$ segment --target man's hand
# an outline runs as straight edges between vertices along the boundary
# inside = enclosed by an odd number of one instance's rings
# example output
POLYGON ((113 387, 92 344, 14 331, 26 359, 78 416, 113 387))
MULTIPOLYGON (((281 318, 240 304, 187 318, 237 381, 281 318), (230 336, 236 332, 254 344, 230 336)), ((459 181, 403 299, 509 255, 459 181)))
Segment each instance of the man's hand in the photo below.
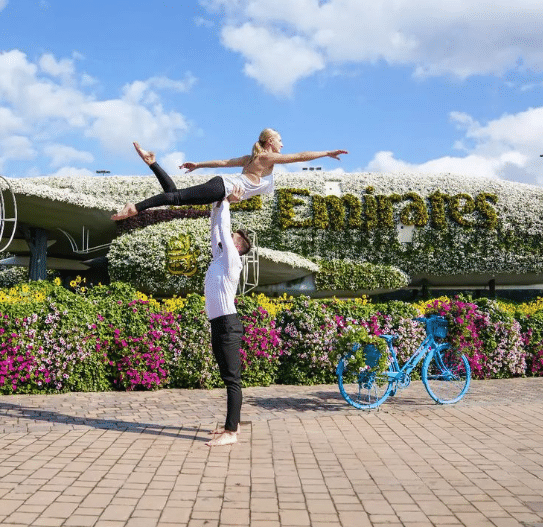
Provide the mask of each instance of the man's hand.
POLYGON ((226 199, 231 203, 240 201, 245 192, 244 193, 244 189, 240 186, 236 185, 233 188, 232 192, 226 199))

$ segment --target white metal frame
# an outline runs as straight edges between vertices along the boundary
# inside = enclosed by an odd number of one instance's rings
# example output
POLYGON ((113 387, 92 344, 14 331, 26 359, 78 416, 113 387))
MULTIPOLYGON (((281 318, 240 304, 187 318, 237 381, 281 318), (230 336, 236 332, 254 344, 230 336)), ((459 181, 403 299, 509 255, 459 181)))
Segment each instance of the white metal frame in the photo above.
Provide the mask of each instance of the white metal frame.
POLYGON ((258 246, 257 233, 251 230, 247 230, 248 235, 251 242, 251 250, 246 254, 242 256, 242 261, 243 267, 241 272, 238 290, 240 295, 244 295, 258 286, 259 278, 259 261, 258 246), (250 272, 252 270, 253 282, 249 281, 250 272))
POLYGON ((82 229, 82 234, 81 249, 79 249, 76 241, 69 233, 62 229, 56 228, 65 235, 71 245, 72 251, 76 254, 84 255, 107 248, 112 244, 108 244, 110 243, 94 247, 89 247, 90 239, 90 230, 83 226, 82 229))
POLYGON ((13 223, 12 230, 11 234, 7 242, 4 246, 0 246, 0 252, 4 251, 8 248, 12 241, 14 237, 16 229, 17 223, 17 206, 15 196, 11 186, 8 180, 2 176, 0 176, 0 180, 4 181, 7 185, 7 189, 0 189, 0 241, 3 236, 6 223, 13 223), (5 191, 9 191, 13 203, 14 211, 14 217, 10 218, 5 218, 6 210, 6 203, 4 195, 5 191))

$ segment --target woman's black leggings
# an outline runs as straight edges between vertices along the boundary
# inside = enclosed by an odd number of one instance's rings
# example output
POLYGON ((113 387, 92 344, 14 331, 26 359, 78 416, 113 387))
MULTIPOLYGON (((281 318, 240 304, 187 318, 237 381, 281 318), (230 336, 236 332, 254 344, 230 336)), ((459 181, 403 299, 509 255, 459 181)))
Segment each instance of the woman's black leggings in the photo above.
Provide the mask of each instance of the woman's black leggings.
POLYGON ((156 176, 164 191, 164 193, 153 196, 140 202, 135 205, 138 212, 149 208, 167 205, 199 205, 208 204, 223 200, 225 196, 225 190, 223 178, 217 176, 202 184, 183 189, 178 189, 173 181, 167 173, 156 162, 149 166, 156 176))

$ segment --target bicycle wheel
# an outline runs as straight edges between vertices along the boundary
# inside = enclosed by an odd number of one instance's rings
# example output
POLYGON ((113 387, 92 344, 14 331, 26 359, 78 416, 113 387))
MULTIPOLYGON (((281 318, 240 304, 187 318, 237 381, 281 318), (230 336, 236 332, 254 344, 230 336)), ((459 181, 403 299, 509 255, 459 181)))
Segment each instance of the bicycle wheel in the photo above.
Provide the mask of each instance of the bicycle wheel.
POLYGON ((440 404, 451 404, 460 400, 468 390, 470 382, 471 370, 469 363, 466 357, 448 344, 444 344, 426 357, 423 365, 422 374, 423 383, 430 397, 440 404))
POLYGON ((369 409, 376 408, 386 400, 391 393, 394 383, 389 375, 394 373, 391 364, 386 372, 375 372, 366 369, 362 369, 358 366, 361 362, 367 364, 377 364, 380 354, 377 348, 371 344, 362 349, 355 345, 352 350, 342 357, 336 369, 340 393, 349 404, 358 409, 369 409), (359 354, 365 354, 365 360, 361 361, 359 354))

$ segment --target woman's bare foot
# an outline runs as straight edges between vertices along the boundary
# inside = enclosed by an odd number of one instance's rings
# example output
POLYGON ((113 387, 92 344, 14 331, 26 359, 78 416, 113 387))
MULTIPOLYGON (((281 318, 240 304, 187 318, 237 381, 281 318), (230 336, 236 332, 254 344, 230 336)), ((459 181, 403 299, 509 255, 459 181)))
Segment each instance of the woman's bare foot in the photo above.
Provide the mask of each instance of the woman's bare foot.
POLYGON ((212 446, 223 446, 237 443, 238 439, 238 436, 237 432, 229 431, 225 430, 220 434, 215 437, 211 440, 205 443, 211 447, 212 446))
POLYGON ((115 221, 121 220, 134 216, 138 214, 138 212, 135 206, 135 204, 129 203, 127 204, 126 204, 122 210, 115 214, 111 216, 111 219, 115 221))
POLYGON ((152 164, 157 161, 154 153, 143 150, 137 142, 133 142, 133 144, 137 152, 146 164, 150 166, 152 164))

